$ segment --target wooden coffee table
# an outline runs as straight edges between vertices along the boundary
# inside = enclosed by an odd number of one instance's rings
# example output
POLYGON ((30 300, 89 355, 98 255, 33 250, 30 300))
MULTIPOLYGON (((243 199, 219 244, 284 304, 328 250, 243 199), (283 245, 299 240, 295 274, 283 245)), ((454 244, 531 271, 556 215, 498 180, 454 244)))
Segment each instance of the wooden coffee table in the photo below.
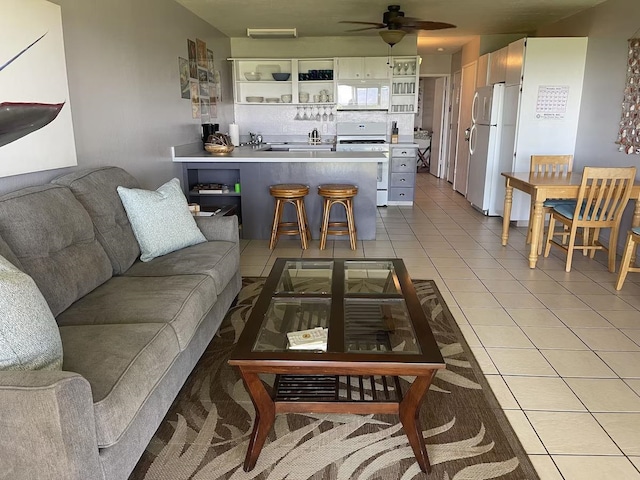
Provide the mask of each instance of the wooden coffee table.
POLYGON ((244 465, 245 472, 253 468, 274 422, 276 413, 327 413, 398 414, 418 463, 423 471, 430 472, 431 468, 418 418, 419 409, 437 370, 446 367, 402 259, 351 260, 343 259, 277 259, 228 364, 238 367, 256 410, 256 417, 244 465), (317 327, 329 328, 326 352, 290 350, 286 333, 317 327), (277 374, 271 395, 258 374, 277 374), (416 376, 405 393, 401 391, 398 376, 416 376))

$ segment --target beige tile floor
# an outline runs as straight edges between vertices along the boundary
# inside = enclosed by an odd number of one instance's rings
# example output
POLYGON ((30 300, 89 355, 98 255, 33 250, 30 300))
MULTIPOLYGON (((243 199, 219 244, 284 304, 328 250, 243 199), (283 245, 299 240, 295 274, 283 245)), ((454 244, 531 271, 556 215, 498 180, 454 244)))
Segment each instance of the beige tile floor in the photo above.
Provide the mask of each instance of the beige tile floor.
POLYGON ((304 252, 296 240, 281 240, 273 252, 269 250, 267 241, 242 241, 241 271, 244 276, 266 276, 277 257, 346 257, 351 258, 402 257, 413 279, 434 279, 480 364, 505 412, 543 480, 640 479, 640 274, 630 274, 622 290, 617 293, 613 287, 616 276, 606 271, 604 255, 597 255, 595 261, 577 254, 571 272, 564 272, 564 254, 559 251, 540 261, 535 271, 528 268, 524 228, 511 228, 509 246, 500 245, 501 219, 484 217, 470 207, 465 198, 452 190, 451 185, 428 174, 418 174, 415 206, 379 208, 376 241, 359 241, 357 251, 350 251, 347 241, 330 241, 325 251, 319 251, 317 240, 304 252))

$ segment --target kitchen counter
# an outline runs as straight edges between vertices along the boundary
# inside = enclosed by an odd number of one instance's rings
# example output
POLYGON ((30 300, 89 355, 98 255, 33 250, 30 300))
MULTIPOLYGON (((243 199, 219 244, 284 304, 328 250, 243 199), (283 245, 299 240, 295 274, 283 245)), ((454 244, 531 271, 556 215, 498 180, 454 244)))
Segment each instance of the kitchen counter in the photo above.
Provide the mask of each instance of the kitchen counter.
POLYGON ((242 147, 237 147, 230 154, 220 155, 211 154, 203 150, 201 142, 171 147, 172 162, 221 162, 253 163, 314 162, 328 162, 375 163, 388 161, 388 157, 381 152, 345 152, 327 151, 326 148, 331 144, 323 144, 316 146, 293 142, 291 143, 265 144, 259 147, 246 146, 242 147), (282 150, 284 148, 290 148, 290 151, 282 150), (271 147, 274 150, 266 150, 271 147), (305 151, 309 148, 313 151, 305 151))
MULTIPOLYGON (((354 200, 355 220, 358 240, 375 240, 377 211, 376 207, 378 163, 390 161, 385 154, 378 152, 339 152, 322 150, 306 151, 266 151, 262 148, 248 147, 237 147, 230 154, 222 156, 213 155, 204 151, 201 142, 171 147, 172 160, 183 164, 183 187, 190 202, 194 202, 209 210, 225 205, 235 205, 242 225, 242 236, 246 239, 269 239, 273 220, 274 201, 269 192, 269 185, 285 183, 298 183, 310 185, 310 192, 304 199, 312 238, 319 239, 322 208, 322 200, 317 194, 318 185, 331 183, 356 184, 359 190, 354 200), (230 186, 229 193, 199 194, 194 185, 204 183, 218 183, 230 186), (241 192, 234 192, 233 184, 240 183, 241 192)), ((345 210, 337 206, 332 209, 332 221, 346 221, 345 210)), ((284 221, 295 221, 293 208, 285 207, 284 221)), ((329 239, 348 242, 348 235, 329 239)), ((283 147, 283 143, 274 146, 283 147)))

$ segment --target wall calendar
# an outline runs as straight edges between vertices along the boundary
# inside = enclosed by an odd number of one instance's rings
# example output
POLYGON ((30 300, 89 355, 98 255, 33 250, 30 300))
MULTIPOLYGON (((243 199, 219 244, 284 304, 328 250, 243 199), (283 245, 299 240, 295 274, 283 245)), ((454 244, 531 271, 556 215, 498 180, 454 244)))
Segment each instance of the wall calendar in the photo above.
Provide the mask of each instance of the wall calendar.
POLYGON ((566 114, 569 92, 569 86, 567 85, 552 86, 546 85, 540 85, 538 88, 538 92, 536 106, 536 118, 543 119, 560 119, 564 118, 566 114))

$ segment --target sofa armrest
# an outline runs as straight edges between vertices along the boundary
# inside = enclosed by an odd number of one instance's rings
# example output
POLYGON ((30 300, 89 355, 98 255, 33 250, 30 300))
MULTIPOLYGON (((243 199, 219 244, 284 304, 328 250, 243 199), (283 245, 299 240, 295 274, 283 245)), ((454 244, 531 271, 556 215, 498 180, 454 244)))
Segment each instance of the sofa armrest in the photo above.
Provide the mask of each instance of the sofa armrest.
POLYGON ((98 452, 91 388, 87 380, 75 373, 60 371, 0 371, 0 459, 0 479, 103 479, 98 452))
POLYGON ((239 243, 238 220, 237 216, 198 216, 194 217, 197 225, 204 235, 207 240, 212 241, 218 240, 239 243))

